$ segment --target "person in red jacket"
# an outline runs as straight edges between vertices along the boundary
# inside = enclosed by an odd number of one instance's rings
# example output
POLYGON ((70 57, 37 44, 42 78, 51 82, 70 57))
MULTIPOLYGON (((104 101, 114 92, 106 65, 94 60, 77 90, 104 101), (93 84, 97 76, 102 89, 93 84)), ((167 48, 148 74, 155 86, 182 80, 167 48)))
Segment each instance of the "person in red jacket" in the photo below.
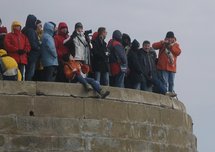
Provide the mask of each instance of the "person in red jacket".
POLYGON ((177 44, 176 39, 173 32, 172 31, 168 31, 170 32, 167 32, 165 39, 159 42, 154 43, 152 46, 155 49, 159 49, 159 53, 158 57, 157 68, 159 71, 160 76, 163 83, 169 93, 175 94, 174 91, 174 80, 176 71, 176 67, 177 57, 180 55, 181 51, 181 50, 178 43, 177 44))
POLYGON ((31 48, 28 38, 23 34, 21 32, 21 23, 16 21, 15 20, 12 24, 11 29, 11 33, 9 33, 5 36, 4 43, 5 48, 9 56, 13 57, 16 61, 20 70, 22 75, 22 79, 25 80, 25 67, 28 62, 27 57, 28 59, 27 55, 29 52, 31 48))
POLYGON ((69 34, 68 29, 68 27, 66 23, 62 22, 60 22, 58 26, 58 28, 57 35, 54 36, 55 44, 58 56, 59 65, 58 68, 58 72, 56 80, 59 82, 67 82, 67 80, 64 74, 63 69, 63 57, 64 57, 69 54, 69 50, 68 48, 64 46, 63 42, 69 37, 68 32, 69 34))

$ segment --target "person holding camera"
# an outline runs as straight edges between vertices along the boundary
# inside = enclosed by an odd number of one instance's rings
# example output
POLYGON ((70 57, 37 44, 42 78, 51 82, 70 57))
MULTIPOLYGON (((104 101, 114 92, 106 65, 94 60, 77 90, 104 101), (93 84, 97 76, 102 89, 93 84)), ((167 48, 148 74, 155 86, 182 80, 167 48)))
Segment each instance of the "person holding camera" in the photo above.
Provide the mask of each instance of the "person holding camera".
POLYGON ((179 44, 176 41, 176 39, 173 32, 172 31, 168 31, 170 32, 167 32, 165 39, 159 42, 154 43, 152 46, 155 50, 159 49, 159 53, 158 57, 157 68, 159 70, 159 74, 163 83, 163 84, 169 93, 176 96, 175 92, 174 91, 174 80, 176 71, 176 67, 177 57, 180 55, 181 51, 179 44))
POLYGON ((69 49, 73 57, 74 55, 74 59, 83 63, 84 64, 90 64, 90 49, 89 44, 86 39, 85 36, 82 23, 79 22, 75 24, 75 30, 71 36, 67 39, 64 41, 64 45, 69 49))
POLYGON ((109 51, 107 47, 107 42, 106 44, 105 39, 107 35, 106 28, 102 27, 101 26, 98 30, 98 35, 95 40, 96 41, 92 41, 93 48, 92 49, 93 59, 95 74, 95 79, 103 85, 109 86, 109 55, 110 55, 109 51))
POLYGON ((31 48, 28 38, 23 34, 22 35, 21 28, 21 23, 16 21, 15 20, 12 24, 12 29, 11 33, 9 33, 5 36, 4 43, 5 48, 9 56, 10 56, 15 59, 18 64, 18 66, 21 72, 22 78, 22 80, 25 80, 25 67, 28 62, 28 53, 30 52, 31 48))

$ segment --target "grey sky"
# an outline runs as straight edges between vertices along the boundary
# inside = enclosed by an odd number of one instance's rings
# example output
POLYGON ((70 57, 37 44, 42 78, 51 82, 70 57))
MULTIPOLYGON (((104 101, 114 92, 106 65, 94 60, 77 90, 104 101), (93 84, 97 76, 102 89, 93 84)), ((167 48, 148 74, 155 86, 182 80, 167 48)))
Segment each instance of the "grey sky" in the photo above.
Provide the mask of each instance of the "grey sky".
POLYGON ((118 29, 125 33, 130 34, 133 40, 135 38, 142 43, 146 38, 152 42, 158 41, 164 38, 166 32, 170 30, 174 31, 183 51, 178 60, 178 72, 176 76, 176 84, 175 89, 179 96, 179 99, 186 105, 188 113, 192 116, 194 123, 194 132, 198 139, 198 148, 200 152, 210 151, 215 152, 214 140, 215 132, 214 133, 215 123, 213 117, 215 114, 214 105, 215 93, 213 93, 215 73, 214 67, 215 55, 214 43, 215 37, 215 23, 214 19, 215 9, 215 0, 139 0, 55 0, 1 0, 0 13, 3 23, 10 29, 11 22, 15 20, 21 21, 24 25, 26 17, 30 13, 34 14, 43 21, 53 21, 57 23, 61 21, 67 22, 70 28, 71 34, 74 26, 77 21, 81 21, 84 25, 85 29, 91 29, 96 30, 100 26, 106 26, 110 38, 113 30, 118 29))

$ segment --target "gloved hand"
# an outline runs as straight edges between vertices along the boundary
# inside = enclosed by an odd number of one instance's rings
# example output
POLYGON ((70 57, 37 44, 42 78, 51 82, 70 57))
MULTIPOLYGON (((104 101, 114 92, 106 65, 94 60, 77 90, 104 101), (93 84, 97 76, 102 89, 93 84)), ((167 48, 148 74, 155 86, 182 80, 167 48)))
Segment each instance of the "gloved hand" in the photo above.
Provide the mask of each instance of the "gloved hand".
POLYGON ((25 54, 27 52, 24 50, 19 50, 17 51, 19 55, 25 54))

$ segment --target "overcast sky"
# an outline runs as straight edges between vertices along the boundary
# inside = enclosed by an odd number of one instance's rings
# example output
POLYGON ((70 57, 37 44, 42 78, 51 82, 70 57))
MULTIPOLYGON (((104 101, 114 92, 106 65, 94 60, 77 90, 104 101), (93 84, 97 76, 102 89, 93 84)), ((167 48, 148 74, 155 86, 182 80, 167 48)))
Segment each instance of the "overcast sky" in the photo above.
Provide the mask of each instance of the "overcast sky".
POLYGON ((0 15, 4 25, 10 29, 11 22, 15 20, 21 21, 24 25, 27 15, 31 13, 35 15, 42 21, 52 21, 58 23, 64 21, 69 24, 70 34, 74 28, 74 24, 80 20, 83 24, 85 29, 92 29, 95 31, 100 26, 106 26, 108 33, 108 37, 111 37, 113 30, 118 29, 125 33, 129 33, 132 39, 136 38, 141 43, 147 39, 152 42, 159 41, 165 37, 166 31, 173 30, 182 49, 182 53, 178 59, 178 69, 175 82, 176 82, 175 90, 178 94, 179 99, 185 104, 188 112, 192 116, 194 123, 194 132, 198 139, 198 150, 201 152, 215 152, 214 140, 215 132, 215 122, 213 116, 215 116, 214 104, 215 95, 214 91, 215 77, 214 60, 215 62, 215 51, 214 47, 215 39, 215 23, 214 19, 215 9, 215 0, 127 0, 42 0, 1 0, 0 11, 0 15))

